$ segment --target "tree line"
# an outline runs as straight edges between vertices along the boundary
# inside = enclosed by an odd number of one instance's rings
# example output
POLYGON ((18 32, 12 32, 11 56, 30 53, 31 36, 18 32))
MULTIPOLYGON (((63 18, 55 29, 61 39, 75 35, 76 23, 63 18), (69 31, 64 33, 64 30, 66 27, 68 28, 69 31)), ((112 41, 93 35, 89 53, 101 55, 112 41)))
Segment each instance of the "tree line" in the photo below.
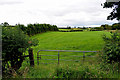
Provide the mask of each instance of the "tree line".
POLYGON ((115 23, 111 25, 105 24, 106 25, 102 25, 99 27, 95 27, 94 29, 102 31, 103 30, 120 30, 120 23, 115 23))
POLYGON ((29 24, 26 26, 22 24, 17 24, 14 26, 10 25, 6 22, 5 22, 1 24, 3 27, 17 27, 21 29, 24 33, 30 36, 33 35, 40 33, 42 33, 48 31, 58 31, 58 29, 56 25, 44 24, 34 23, 36 24, 29 24))

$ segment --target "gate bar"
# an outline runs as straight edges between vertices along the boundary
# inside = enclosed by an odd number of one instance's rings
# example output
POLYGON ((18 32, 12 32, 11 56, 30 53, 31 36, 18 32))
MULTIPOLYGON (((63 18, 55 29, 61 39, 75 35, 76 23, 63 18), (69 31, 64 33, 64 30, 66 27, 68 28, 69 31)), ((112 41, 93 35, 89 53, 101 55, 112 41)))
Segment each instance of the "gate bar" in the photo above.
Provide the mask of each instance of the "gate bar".
MULTIPOLYGON (((39 65, 39 59, 38 55, 40 51, 53 51, 58 52, 58 65, 59 63, 59 52, 83 52, 84 55, 85 53, 86 52, 98 52, 100 51, 81 51, 69 50, 39 50, 37 53, 37 62, 39 65)), ((84 57, 85 57, 86 56, 84 56, 84 57)))

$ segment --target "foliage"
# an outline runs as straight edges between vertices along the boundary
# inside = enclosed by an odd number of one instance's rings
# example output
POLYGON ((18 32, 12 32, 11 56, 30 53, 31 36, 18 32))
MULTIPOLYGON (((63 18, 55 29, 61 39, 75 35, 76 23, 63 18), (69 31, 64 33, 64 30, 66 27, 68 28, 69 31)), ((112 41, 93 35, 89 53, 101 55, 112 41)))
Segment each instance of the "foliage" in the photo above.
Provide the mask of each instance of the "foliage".
POLYGON ((111 25, 105 24, 106 25, 102 25, 99 27, 95 27, 95 29, 100 30, 117 30, 115 29, 120 30, 120 23, 115 23, 111 25))
POLYGON ((67 26, 67 29, 71 29, 71 27, 69 26, 67 26))
POLYGON ((99 31, 102 31, 103 29, 104 28, 98 27, 93 28, 99 31))
POLYGON ((107 18, 109 20, 117 19, 119 22, 120 18, 120 14, 119 16, 120 12, 120 1, 118 2, 105 2, 103 6, 103 8, 113 8, 113 10, 107 18))
POLYGON ((9 26, 8 22, 5 22, 3 23, 0 24, 5 27, 9 26))
POLYGON ((116 30, 116 29, 120 30, 120 23, 114 23, 112 26, 112 30, 116 30))
POLYGON ((69 26, 65 27, 59 27, 59 29, 71 29, 71 27, 69 26))
POLYGON ((82 66, 82 69, 78 69, 76 70, 72 68, 57 68, 56 72, 55 72, 53 77, 56 78, 88 78, 86 79, 95 78, 101 78, 105 77, 105 71, 104 73, 101 71, 96 70, 98 69, 92 69, 94 70, 91 69, 87 66, 82 66))
POLYGON ((17 24, 16 27, 21 29, 26 35, 27 33, 27 27, 26 27, 22 24, 17 24))
POLYGON ((10 25, 6 22, 5 22, 1 24, 3 27, 14 27, 19 28, 26 34, 30 36, 33 35, 40 33, 42 33, 48 31, 58 31, 58 29, 56 25, 44 24, 34 23, 36 24, 29 24, 26 26, 22 24, 17 24, 14 26, 10 25))
MULTIPOLYGON (((59 78, 57 79, 61 78, 64 79, 71 78, 69 79, 74 78, 80 78, 85 79, 83 78, 87 79, 85 78, 89 79, 94 78, 118 78, 119 74, 118 76, 116 69, 112 69, 116 66, 111 67, 113 66, 109 65, 111 66, 105 65, 105 67, 110 67, 106 69, 101 69, 101 67, 98 62, 98 60, 96 60, 97 58, 94 60, 92 60, 92 65, 89 61, 90 59, 85 62, 85 64, 82 64, 82 62, 77 63, 73 62, 68 62, 70 61, 64 62, 66 61, 61 62, 59 65, 55 64, 43 64, 37 65, 33 67, 30 67, 29 71, 28 72, 25 76, 23 74, 24 78, 59 78)), ((104 67, 103 65, 102 67, 104 67)))
POLYGON ((20 24, 17 25, 17 27, 18 27, 25 33, 30 36, 33 35, 44 32, 49 31, 58 31, 58 29, 56 25, 45 24, 41 24, 38 23, 34 24, 28 24, 26 28, 24 25, 20 24))
POLYGON ((105 34, 103 37, 104 42, 105 40, 105 45, 103 49, 103 54, 104 52, 103 57, 106 62, 110 62, 111 63, 113 61, 118 62, 116 61, 120 61, 120 34, 116 32, 114 34, 112 31, 110 37, 107 37, 105 34))
POLYGON ((102 24, 100 28, 103 30, 112 30, 112 26, 111 26, 107 24, 103 25, 102 24))
POLYGON ((2 71, 3 69, 4 73, 7 73, 4 71, 8 70, 9 67, 11 67, 15 70, 19 69, 22 65, 22 63, 24 59, 22 56, 23 56, 23 52, 25 52, 27 48, 28 48, 32 45, 35 44, 33 45, 37 45, 37 42, 32 41, 34 40, 29 39, 29 37, 23 33, 21 29, 18 28, 4 27, 2 29, 2 49, 3 47, 2 54, 2 60, 3 62, 2 67, 2 71), (27 42, 31 41, 30 42, 30 43, 27 42))
POLYGON ((103 49, 100 53, 99 51, 98 57, 98 61, 97 61, 101 70, 102 71, 106 72, 106 73, 109 79, 110 78, 120 78, 119 75, 120 75, 119 70, 120 72, 120 67, 118 62, 112 61, 110 64, 108 61, 104 56, 104 54, 103 49))

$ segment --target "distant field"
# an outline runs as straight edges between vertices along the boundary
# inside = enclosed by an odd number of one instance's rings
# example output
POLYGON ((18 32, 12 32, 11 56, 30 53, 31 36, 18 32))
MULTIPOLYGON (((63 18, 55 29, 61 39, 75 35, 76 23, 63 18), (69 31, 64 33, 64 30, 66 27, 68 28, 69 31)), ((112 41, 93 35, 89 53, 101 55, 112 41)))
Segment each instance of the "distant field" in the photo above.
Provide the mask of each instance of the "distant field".
POLYGON ((70 31, 74 30, 78 31, 82 30, 83 32, 83 29, 77 28, 73 28, 69 29, 59 29, 59 31, 70 31))
POLYGON ((66 31, 70 31, 72 29, 60 29, 58 30, 66 31))

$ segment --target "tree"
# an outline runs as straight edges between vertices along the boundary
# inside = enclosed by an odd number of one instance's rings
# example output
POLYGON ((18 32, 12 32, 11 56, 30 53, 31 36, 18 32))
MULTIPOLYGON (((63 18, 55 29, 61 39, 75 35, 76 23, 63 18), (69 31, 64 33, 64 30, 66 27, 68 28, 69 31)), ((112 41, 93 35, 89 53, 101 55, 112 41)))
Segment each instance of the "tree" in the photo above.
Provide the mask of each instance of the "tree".
POLYGON ((3 24, 2 22, 2 26, 7 27, 5 26, 9 26, 8 22, 4 22, 3 24))
POLYGON ((101 27, 97 27, 93 28, 96 29, 98 31, 102 31, 104 29, 101 27))
POLYGON ((85 29, 87 28, 83 26, 83 29, 85 29))
POLYGON ((118 2, 105 2, 103 6, 103 8, 113 8, 112 12, 110 14, 107 18, 107 20, 111 20, 115 19, 119 21, 120 21, 120 1, 118 2))
POLYGON ((116 29, 120 30, 120 24, 118 23, 114 23, 112 26, 113 30, 117 30, 116 29))
POLYGON ((71 27, 69 26, 67 26, 67 29, 71 29, 71 27))
POLYGON ((38 41, 34 40, 30 40, 30 38, 28 36, 23 33, 21 29, 14 27, 16 28, 12 28, 4 27, 3 25, 2 30, 2 70, 5 71, 9 69, 7 69, 10 65, 14 70, 18 70, 22 65, 22 63, 24 59, 22 56, 23 56, 23 52, 25 52, 27 48, 29 48, 31 45, 35 45, 33 46, 37 45, 38 41), (31 41, 32 42, 31 44, 27 42, 31 41))
POLYGON ((26 29, 28 29, 22 24, 16 24, 16 27, 20 28, 24 33, 26 33, 26 29))

